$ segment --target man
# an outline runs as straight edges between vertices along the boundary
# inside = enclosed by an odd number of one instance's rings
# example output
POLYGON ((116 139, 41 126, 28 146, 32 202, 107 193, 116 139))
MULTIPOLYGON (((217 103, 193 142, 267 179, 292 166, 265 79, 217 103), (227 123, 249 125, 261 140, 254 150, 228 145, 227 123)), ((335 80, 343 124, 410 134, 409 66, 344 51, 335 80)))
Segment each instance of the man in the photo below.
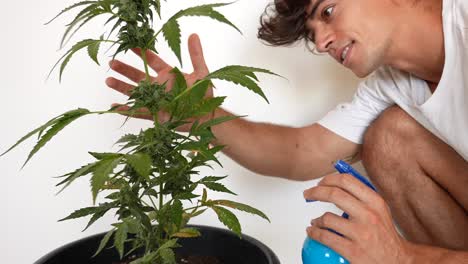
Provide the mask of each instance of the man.
MULTIPOLYGON (((304 198, 332 202, 350 215, 349 221, 330 213, 313 220, 307 231, 310 237, 329 246, 353 263, 468 263, 468 156, 468 2, 463 0, 277 0, 263 15, 259 37, 273 45, 286 45, 302 39, 313 43, 318 52, 327 53, 358 76, 369 78, 360 84, 352 102, 340 105, 315 124, 300 128, 294 128, 250 122, 240 119, 212 128, 218 143, 228 146, 223 152, 242 165, 261 174, 284 177, 294 180, 310 180, 332 172, 331 162, 338 159, 362 160, 368 174, 379 190, 381 197, 349 175, 331 175, 324 177, 318 185, 304 192, 304 198), (404 239, 396 231, 392 218, 400 228, 404 239), (343 238, 325 229, 330 228, 342 233, 343 238)), ((194 72, 185 76, 190 84, 208 73, 198 36, 194 35, 189 38, 189 46, 194 72)), ((171 67, 153 53, 148 53, 149 64, 158 74, 153 81, 162 82, 172 79, 169 73, 171 67)), ((119 61, 111 61, 111 68, 137 82, 144 78, 144 73, 119 61)), ((127 94, 134 86, 109 77, 106 82, 110 87, 127 94)), ((230 114, 219 108, 213 115, 217 117, 230 114)), ((206 96, 213 96, 211 89, 206 96)), ((140 117, 146 117, 143 111, 140 117)))

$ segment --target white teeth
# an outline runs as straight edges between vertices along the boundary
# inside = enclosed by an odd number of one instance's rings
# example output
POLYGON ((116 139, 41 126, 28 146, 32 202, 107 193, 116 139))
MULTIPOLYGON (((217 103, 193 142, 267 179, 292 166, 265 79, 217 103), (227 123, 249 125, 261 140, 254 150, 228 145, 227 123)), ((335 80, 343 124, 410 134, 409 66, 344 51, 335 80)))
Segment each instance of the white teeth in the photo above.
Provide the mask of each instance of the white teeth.
POLYGON ((341 59, 343 63, 345 59, 347 54, 350 47, 351 46, 347 46, 343 51, 341 55, 341 59))

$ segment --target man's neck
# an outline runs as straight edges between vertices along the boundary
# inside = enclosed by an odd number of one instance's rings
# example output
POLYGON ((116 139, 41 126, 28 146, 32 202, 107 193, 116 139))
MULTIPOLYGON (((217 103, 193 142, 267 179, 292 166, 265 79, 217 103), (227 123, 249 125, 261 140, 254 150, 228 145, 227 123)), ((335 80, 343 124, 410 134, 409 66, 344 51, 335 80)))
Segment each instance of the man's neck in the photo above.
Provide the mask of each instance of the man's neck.
POLYGON ((424 0, 417 6, 411 7, 401 6, 401 16, 398 21, 406 21, 398 26, 394 32, 393 42, 389 50, 386 60, 386 64, 403 71, 408 72, 422 79, 427 81, 429 85, 438 83, 441 77, 444 65, 445 56, 443 31, 442 24, 442 0, 424 0))

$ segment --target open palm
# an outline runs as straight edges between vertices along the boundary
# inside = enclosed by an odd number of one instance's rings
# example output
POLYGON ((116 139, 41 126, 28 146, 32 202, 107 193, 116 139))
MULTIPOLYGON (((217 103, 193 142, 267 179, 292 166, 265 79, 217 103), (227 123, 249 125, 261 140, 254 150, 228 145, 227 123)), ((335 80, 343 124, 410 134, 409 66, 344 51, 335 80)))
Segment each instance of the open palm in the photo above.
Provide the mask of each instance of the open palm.
MULTIPOLYGON (((198 80, 202 79, 208 75, 209 73, 203 54, 201 43, 198 35, 192 34, 188 40, 188 46, 192 64, 194 69, 192 73, 188 74, 184 73, 184 74, 188 87, 190 87, 198 80)), ((160 84, 167 82, 167 90, 173 89, 172 88, 175 76, 171 71, 174 68, 168 64, 152 51, 148 50, 146 53, 146 57, 148 64, 157 74, 157 76, 151 76, 151 81, 160 84)), ((112 60, 109 64, 112 69, 136 83, 138 83, 146 78, 145 72, 133 67, 118 60, 112 60)), ((112 77, 106 78, 106 83, 109 87, 126 95, 130 95, 132 89, 136 86, 112 77)), ((147 109, 140 109, 138 114, 132 116, 134 117, 153 120, 153 118, 147 109)), ((158 119, 163 122, 169 120, 169 114, 165 112, 158 113, 158 119)), ((125 105, 115 104, 113 105, 119 105, 117 110, 122 111, 126 111, 129 107, 125 105)), ((178 131, 188 131, 190 124, 179 127, 178 131)), ((213 97, 213 91, 211 87, 207 90, 206 97, 213 97)), ((133 49, 131 50, 141 57, 141 53, 140 49, 133 49)))

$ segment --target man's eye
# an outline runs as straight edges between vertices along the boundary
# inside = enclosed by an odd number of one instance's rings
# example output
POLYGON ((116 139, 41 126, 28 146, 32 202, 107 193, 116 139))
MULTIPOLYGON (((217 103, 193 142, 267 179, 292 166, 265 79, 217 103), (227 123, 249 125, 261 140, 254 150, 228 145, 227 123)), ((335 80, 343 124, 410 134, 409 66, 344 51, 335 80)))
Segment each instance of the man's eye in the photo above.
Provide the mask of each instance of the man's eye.
POLYGON ((325 8, 322 13, 322 17, 325 19, 329 19, 331 16, 333 12, 334 8, 334 6, 330 6, 330 7, 325 8))

